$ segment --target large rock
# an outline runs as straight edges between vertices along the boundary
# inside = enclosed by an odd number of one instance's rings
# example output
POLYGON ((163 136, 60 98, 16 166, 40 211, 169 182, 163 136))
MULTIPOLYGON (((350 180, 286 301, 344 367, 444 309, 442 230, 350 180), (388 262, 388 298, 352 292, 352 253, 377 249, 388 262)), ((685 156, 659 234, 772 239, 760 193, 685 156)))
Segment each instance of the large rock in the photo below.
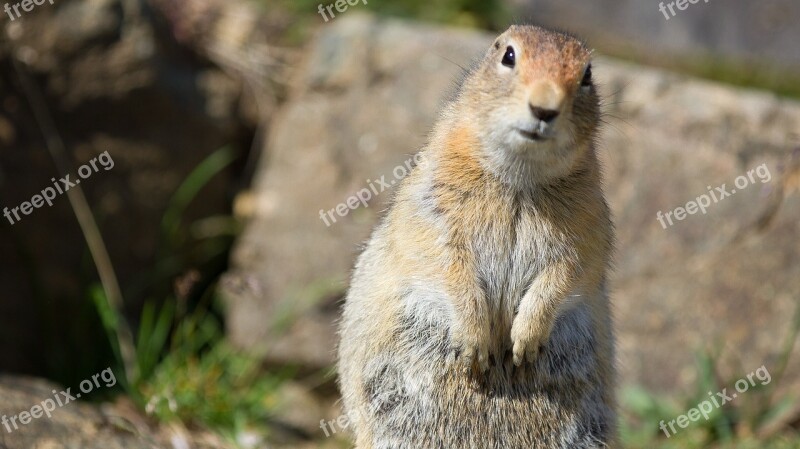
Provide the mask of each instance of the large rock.
POLYGON ((676 0, 650 1, 626 0, 504 0, 518 16, 539 24, 566 29, 578 33, 603 49, 620 53, 634 52, 639 55, 655 55, 682 58, 714 55, 727 60, 795 70, 800 67, 800 47, 796 44, 800 38, 800 28, 796 25, 800 19, 800 3, 794 0, 769 0, 761 2, 746 0, 695 0, 679 1, 684 11, 673 5, 674 16, 669 12, 668 5, 676 0), (667 13, 659 9, 662 2, 667 13))
MULTIPOLYGON (((157 447, 153 435, 143 435, 132 429, 130 424, 103 412, 100 408, 85 403, 72 401, 50 412, 51 417, 42 414, 42 401, 51 400, 48 404, 56 404, 52 399, 56 396, 62 398, 61 392, 54 395, 53 391, 60 392, 65 389, 41 380, 4 377, 0 377, 0 397, 4 398, 0 406, 0 416, 18 418, 21 413, 31 413, 32 407, 39 407, 33 412, 42 416, 34 419, 26 415, 22 416, 28 424, 21 424, 19 419, 7 422, 8 427, 0 427, 0 448, 15 449, 66 449, 71 448, 94 449, 152 449, 157 447)), ((67 393, 74 396, 76 392, 72 391, 67 393)))
MULTIPOLYGON (((777 372, 779 356, 789 338, 800 291, 800 254, 798 248, 800 206, 800 142, 792 133, 800 128, 800 104, 760 92, 730 89, 723 86, 603 60, 597 68, 609 94, 608 125, 601 140, 606 170, 607 189, 618 229, 617 269, 613 282, 623 379, 663 391, 692 384, 698 375, 694 357, 701 351, 718 355, 725 374, 739 379, 761 366, 777 372), (656 214, 670 212, 709 192, 715 191, 706 214, 699 213, 661 225, 656 214), (722 199, 718 187, 733 194, 722 199), (750 174, 755 182, 738 178, 750 174)), ((794 359, 786 382, 800 387, 800 360, 794 359)))
MULTIPOLYGON (((606 170, 607 191, 618 226, 617 268, 612 283, 619 341, 622 380, 667 392, 687 386, 696 378, 695 352, 711 348, 722 351, 721 362, 731 376, 744 376, 762 365, 774 371, 800 294, 798 158, 792 151, 799 146, 800 105, 766 93, 734 89, 598 57, 595 71, 607 99, 604 133, 599 143, 606 170), (736 177, 765 163, 771 179, 763 184, 755 171, 749 186, 670 227, 663 229, 656 217, 686 203, 724 183, 730 192, 736 177)), ((234 266, 222 290, 229 299, 229 328, 232 339, 243 346, 270 349, 267 359, 319 367, 331 365, 335 344, 334 321, 354 258, 391 197, 391 188, 356 208, 326 225, 320 216, 383 176, 389 184, 401 177, 403 164, 422 143, 462 66, 483 52, 492 37, 484 34, 416 25, 352 14, 323 30, 310 47, 290 100, 277 115, 267 157, 262 160, 255 187, 255 217, 239 241, 233 259, 234 266)), ((787 373, 798 373, 798 360, 794 360, 787 373)), ((795 386, 800 382, 796 374, 786 379, 795 386)))
POLYGON ((469 60, 484 43, 485 36, 464 31, 439 30, 393 22, 382 22, 354 14, 339 26, 325 29, 310 47, 290 102, 277 115, 267 150, 270 154, 262 159, 256 181, 256 217, 241 237, 233 258, 234 269, 222 285, 229 302, 229 333, 234 341, 249 348, 269 342, 270 359, 279 362, 296 362, 316 368, 330 365, 335 338, 331 325, 337 311, 336 299, 345 288, 354 257, 391 197, 391 188, 381 193, 378 180, 391 184, 396 181, 394 169, 405 164, 420 147, 440 105, 460 70, 457 64, 469 60), (320 217, 320 210, 329 211, 371 184, 380 194, 344 217, 327 218, 329 226, 320 217))

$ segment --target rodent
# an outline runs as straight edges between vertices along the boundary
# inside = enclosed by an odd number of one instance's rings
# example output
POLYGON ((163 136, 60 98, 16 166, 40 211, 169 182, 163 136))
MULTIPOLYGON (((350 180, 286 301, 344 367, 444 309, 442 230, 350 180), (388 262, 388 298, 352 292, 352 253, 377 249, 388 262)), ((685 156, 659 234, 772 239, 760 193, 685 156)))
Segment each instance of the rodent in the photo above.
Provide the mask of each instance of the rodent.
POLYGON ((567 34, 527 25, 514 25, 498 37, 480 62, 468 70, 454 98, 445 106, 413 171, 401 182, 391 207, 357 260, 339 326, 338 377, 345 410, 352 424, 358 449, 483 448, 529 449, 617 447, 615 387, 614 341, 607 287, 614 237, 611 216, 602 191, 601 170, 594 147, 600 121, 600 98, 591 76, 591 51, 583 42, 567 34))

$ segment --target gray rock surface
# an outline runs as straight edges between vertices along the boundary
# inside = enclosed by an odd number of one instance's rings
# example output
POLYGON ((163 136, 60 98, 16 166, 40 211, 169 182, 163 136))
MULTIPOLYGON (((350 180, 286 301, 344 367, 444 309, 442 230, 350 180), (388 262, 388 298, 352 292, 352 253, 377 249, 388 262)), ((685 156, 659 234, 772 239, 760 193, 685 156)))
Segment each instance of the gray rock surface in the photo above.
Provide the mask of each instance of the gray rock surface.
POLYGON ((232 449, 233 443, 211 432, 194 427, 190 430, 178 422, 164 423, 145 417, 136 405, 126 398, 119 398, 113 403, 92 403, 84 401, 88 396, 78 400, 79 388, 73 387, 68 390, 64 387, 41 379, 4 375, 0 375, 0 418, 5 417, 8 428, 0 421, 0 449, 173 449, 182 448, 205 449, 232 449), (54 407, 49 416, 41 411, 44 402, 50 408, 54 407), (56 402, 46 402, 56 396, 62 400, 62 407, 56 402), (66 394, 76 398, 67 403, 66 394), (22 412, 35 414, 28 416, 22 412))
MULTIPOLYGON (((800 3, 794 0, 768 0, 756 2, 748 0, 693 0, 695 4, 685 1, 677 2, 686 7, 683 11, 673 5, 674 17, 667 9, 667 17, 659 10, 660 0, 505 0, 516 17, 539 24, 566 29, 585 37, 601 48, 624 52, 632 50, 642 53, 687 56, 719 55, 732 60, 758 62, 779 67, 797 69, 800 65, 800 27, 796 26, 800 18, 800 3)), ((665 7, 675 0, 663 0, 665 7)))
MULTIPOLYGON (((600 145, 606 171, 607 192, 618 226, 617 267, 612 284, 619 340, 620 370, 624 383, 637 383, 665 393, 685 389, 697 378, 696 353, 709 348, 721 350, 721 368, 736 379, 763 365, 774 370, 800 296, 799 220, 800 154, 800 104, 765 93, 735 89, 599 57, 594 70, 607 99, 605 126, 600 145), (765 163, 772 180, 763 184, 754 173, 755 183, 709 207, 705 215, 697 213, 664 230, 655 217, 658 211, 668 212, 725 183, 730 191, 736 177, 765 163)), ((291 97, 279 112, 254 186, 254 217, 236 246, 232 269, 221 291, 228 297, 230 337, 241 346, 264 349, 268 360, 321 368, 333 362, 337 306, 358 250, 391 198, 391 188, 327 226, 320 218, 320 210, 329 211, 381 177, 396 182, 393 170, 419 148, 464 64, 483 52, 492 38, 484 34, 418 25, 351 14, 323 30, 309 48, 303 70, 298 71, 291 97)), ((796 358, 787 372, 789 385, 800 386, 796 358)))
POLYGON ((273 123, 268 157, 262 158, 256 183, 255 217, 240 240, 233 257, 234 268, 222 288, 230 301, 230 330, 233 341, 251 347, 270 342, 270 359, 279 362, 295 362, 318 368, 330 365, 335 337, 331 322, 337 311, 336 299, 346 286, 348 274, 357 252, 391 197, 391 187, 381 193, 380 179, 389 184, 396 181, 393 170, 410 158, 422 144, 438 108, 460 70, 457 64, 469 60, 486 39, 480 34, 449 30, 436 30, 394 22, 376 22, 371 18, 354 14, 338 26, 325 29, 308 50, 309 57, 301 69, 290 101, 283 107, 273 123), (366 207, 361 206, 341 217, 334 212, 336 222, 327 217, 330 227, 320 218, 320 210, 329 211, 369 185, 371 180, 377 191, 366 207), (424 34, 430 41, 418 38, 424 34))
MULTIPOLYGON (((5 427, 0 427, 0 448, 6 449, 157 449, 162 446, 157 444, 153 436, 144 436, 133 432, 124 422, 104 413, 100 408, 84 403, 71 401, 62 407, 54 410, 49 418, 39 410, 40 418, 31 420, 28 424, 22 425, 16 420, 18 430, 9 422, 10 433, 5 427)), ((0 416, 16 417, 23 412, 30 413, 31 409, 46 400, 54 397, 53 390, 59 392, 65 389, 41 380, 8 377, 4 376, 0 378, 0 416)))

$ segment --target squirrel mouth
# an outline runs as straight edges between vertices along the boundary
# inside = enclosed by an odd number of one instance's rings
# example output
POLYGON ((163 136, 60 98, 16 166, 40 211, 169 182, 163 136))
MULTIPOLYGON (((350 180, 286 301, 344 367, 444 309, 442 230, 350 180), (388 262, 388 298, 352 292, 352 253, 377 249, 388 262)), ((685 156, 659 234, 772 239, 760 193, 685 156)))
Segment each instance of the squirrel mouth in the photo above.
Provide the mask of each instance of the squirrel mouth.
POLYGON ((536 131, 526 131, 518 128, 518 132, 524 137, 530 140, 535 141, 540 141, 549 140, 551 137, 541 134, 536 131))

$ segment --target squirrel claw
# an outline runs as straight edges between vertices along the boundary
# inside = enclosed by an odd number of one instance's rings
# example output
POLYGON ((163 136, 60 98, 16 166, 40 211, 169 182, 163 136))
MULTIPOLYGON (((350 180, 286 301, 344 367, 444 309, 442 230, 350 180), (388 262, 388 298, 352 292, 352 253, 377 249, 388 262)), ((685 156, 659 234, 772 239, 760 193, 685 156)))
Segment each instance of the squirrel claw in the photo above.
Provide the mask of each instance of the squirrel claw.
POLYGON ((490 360, 488 347, 483 347, 474 344, 464 343, 453 348, 448 352, 445 361, 448 366, 454 366, 457 362, 463 372, 468 373, 476 367, 482 373, 488 371, 490 367, 489 362, 490 360))
POLYGON ((476 362, 478 368, 481 373, 485 372, 489 370, 489 357, 488 350, 484 348, 473 347, 465 352, 466 356, 464 361, 465 363, 464 368, 466 372, 469 372, 476 362))
POLYGON ((539 355, 542 347, 549 338, 550 331, 539 331, 531 325, 532 321, 528 321, 517 319, 512 326, 511 337, 513 344, 513 362, 515 366, 521 366, 525 361, 530 362, 534 362, 539 355))
POLYGON ((530 341, 527 345, 519 341, 515 341, 513 348, 513 364, 518 367, 521 366, 524 361, 532 362, 536 360, 539 352, 539 345, 530 341))

